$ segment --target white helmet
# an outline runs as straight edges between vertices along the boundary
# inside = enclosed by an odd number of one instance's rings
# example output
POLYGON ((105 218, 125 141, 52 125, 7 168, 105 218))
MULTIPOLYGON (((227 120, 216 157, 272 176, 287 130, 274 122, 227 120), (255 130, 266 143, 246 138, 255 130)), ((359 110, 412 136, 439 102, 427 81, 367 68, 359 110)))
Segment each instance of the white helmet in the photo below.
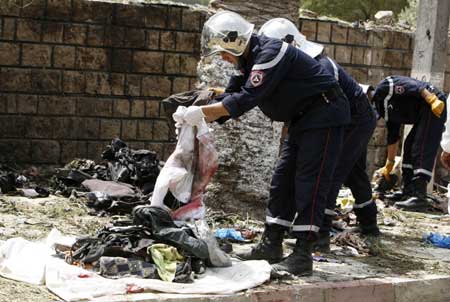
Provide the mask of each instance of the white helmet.
POLYGON ((238 14, 230 11, 222 11, 217 13, 208 19, 203 28, 201 40, 202 54, 204 56, 209 56, 222 51, 227 52, 235 56, 239 56, 243 54, 250 40, 255 25, 248 22, 238 14))
POLYGON ((296 26, 292 22, 287 19, 283 18, 275 18, 266 22, 261 28, 258 33, 260 35, 265 35, 268 37, 280 39, 288 43, 294 42, 297 47, 304 52, 313 58, 321 54, 324 48, 322 45, 312 42, 308 41, 304 35, 299 32, 296 26))

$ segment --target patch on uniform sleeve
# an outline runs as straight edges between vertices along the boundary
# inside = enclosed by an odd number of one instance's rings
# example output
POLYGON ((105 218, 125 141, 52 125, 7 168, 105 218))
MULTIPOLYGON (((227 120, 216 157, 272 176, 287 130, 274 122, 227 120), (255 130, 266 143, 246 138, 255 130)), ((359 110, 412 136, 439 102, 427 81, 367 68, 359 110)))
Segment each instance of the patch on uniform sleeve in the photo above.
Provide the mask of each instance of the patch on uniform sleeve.
POLYGON ((400 95, 403 94, 405 92, 405 88, 402 86, 395 86, 394 91, 396 92, 394 93, 400 95))
POLYGON ((255 87, 257 87, 261 85, 263 81, 264 77, 264 72, 260 70, 255 70, 251 72, 250 77, 250 83, 255 87))

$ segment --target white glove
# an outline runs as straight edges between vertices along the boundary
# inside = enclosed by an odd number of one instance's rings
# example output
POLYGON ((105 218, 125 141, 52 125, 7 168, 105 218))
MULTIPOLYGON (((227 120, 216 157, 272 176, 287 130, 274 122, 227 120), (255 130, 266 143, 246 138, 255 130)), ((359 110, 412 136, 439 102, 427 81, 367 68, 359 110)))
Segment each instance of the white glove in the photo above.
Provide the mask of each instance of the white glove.
POLYGON ((192 126, 196 126, 199 125, 205 116, 200 106, 191 106, 190 107, 189 106, 184 114, 183 118, 186 122, 188 124, 192 126))

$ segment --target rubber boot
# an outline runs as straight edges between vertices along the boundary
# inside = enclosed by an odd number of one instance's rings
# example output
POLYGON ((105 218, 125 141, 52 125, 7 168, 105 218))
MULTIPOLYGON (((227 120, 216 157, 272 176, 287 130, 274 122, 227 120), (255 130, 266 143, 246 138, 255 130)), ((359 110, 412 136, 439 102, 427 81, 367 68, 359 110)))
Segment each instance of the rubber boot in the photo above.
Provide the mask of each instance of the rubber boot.
POLYGON ((244 252, 240 253, 235 253, 237 257, 242 260, 266 260, 270 263, 276 263, 282 260, 283 254, 282 244, 285 231, 284 227, 277 225, 267 225, 266 223, 265 229, 262 235, 261 239, 258 244, 249 251, 244 252))
POLYGON ((328 232, 319 232, 318 240, 315 243, 313 248, 314 252, 325 253, 330 253, 330 233, 328 232))
POLYGON ((400 202, 396 202, 395 205, 398 208, 409 210, 425 210, 428 208, 427 191, 427 181, 420 177, 418 177, 413 180, 413 192, 412 197, 404 201, 400 202))
POLYGON ((386 194, 385 197, 387 199, 394 202, 408 200, 406 199, 410 198, 414 190, 413 189, 413 184, 412 180, 413 176, 411 171, 407 171, 403 170, 402 189, 401 191, 396 191, 390 194, 386 194))
POLYGON ((313 248, 315 242, 310 240, 302 239, 297 239, 296 245, 292 253, 286 258, 282 261, 276 264, 272 265, 272 271, 271 273, 272 277, 276 278, 284 275, 283 272, 298 276, 308 276, 312 275, 313 267, 313 259, 311 255, 313 248))
POLYGON ((375 224, 371 225, 364 225, 360 224, 360 225, 346 230, 346 232, 353 233, 358 233, 365 236, 372 236, 377 237, 381 235, 381 233, 377 224, 376 222, 375 224))

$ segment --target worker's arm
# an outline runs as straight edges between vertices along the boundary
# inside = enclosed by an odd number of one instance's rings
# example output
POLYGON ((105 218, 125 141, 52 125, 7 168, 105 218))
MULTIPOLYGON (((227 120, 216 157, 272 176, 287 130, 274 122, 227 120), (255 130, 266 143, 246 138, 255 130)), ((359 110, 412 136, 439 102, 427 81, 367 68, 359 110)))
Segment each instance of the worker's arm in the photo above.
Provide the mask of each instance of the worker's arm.
POLYGON ((398 151, 399 141, 396 142, 387 146, 387 160, 394 162, 398 151))
POLYGON ((207 122, 211 122, 216 120, 224 116, 229 116, 230 114, 222 103, 223 102, 219 102, 214 104, 209 105, 201 106, 201 108, 207 122))

